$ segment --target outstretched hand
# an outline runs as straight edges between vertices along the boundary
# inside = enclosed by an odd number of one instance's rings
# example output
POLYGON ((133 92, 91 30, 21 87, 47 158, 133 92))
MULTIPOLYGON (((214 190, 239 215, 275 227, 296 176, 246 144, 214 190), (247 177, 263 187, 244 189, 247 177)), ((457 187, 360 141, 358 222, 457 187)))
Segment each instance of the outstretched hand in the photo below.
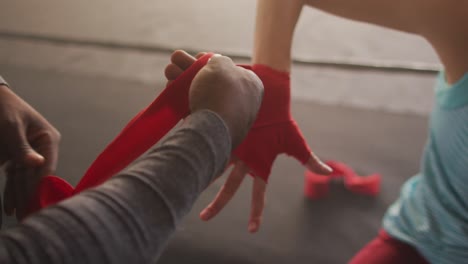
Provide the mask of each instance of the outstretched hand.
POLYGON ((332 169, 324 163, 310 150, 290 112, 290 82, 288 73, 277 71, 264 65, 254 65, 252 66, 245 66, 253 71, 263 82, 265 89, 263 102, 256 120, 252 128, 246 138, 234 152, 235 157, 234 167, 226 182, 213 201, 200 214, 201 219, 209 220, 216 216, 232 198, 247 174, 251 174, 253 178, 253 183, 251 209, 248 230, 253 233, 258 231, 262 221, 262 216, 265 203, 266 188, 272 165, 277 156, 284 153, 295 158, 308 169, 319 174, 327 175, 331 173, 332 169))

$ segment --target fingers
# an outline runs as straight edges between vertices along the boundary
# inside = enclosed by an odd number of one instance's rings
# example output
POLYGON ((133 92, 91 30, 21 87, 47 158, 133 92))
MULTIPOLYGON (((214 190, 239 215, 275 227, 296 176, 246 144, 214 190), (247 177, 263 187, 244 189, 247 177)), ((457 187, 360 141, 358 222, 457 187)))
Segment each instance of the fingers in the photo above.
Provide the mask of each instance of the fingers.
MULTIPOLYGON (((6 169, 7 179, 4 196, 4 210, 7 215, 11 215, 16 212, 18 218, 23 217, 26 211, 25 209, 29 200, 30 194, 34 189, 36 181, 39 177, 35 177, 31 174, 24 174, 20 171, 38 171, 45 168, 45 158, 34 150, 29 143, 25 134, 26 129, 19 127, 8 129, 7 134, 7 138, 11 139, 7 143, 7 148, 13 159, 11 160, 6 169)), ((49 171, 50 166, 47 166, 49 171)))
POLYGON ((210 187, 217 179, 223 175, 225 171, 229 169, 234 163, 232 156, 230 160, 230 161, 225 167, 223 171, 221 172, 220 173, 216 178, 215 176, 209 184, 208 187, 210 187))
POLYGON ((186 52, 181 50, 178 50, 174 52, 171 57, 171 63, 177 65, 180 69, 185 70, 191 66, 195 61, 196 59, 192 56, 186 52))
POLYGON ((26 214, 26 210, 32 190, 32 183, 34 176, 36 170, 34 169, 23 167, 25 168, 17 168, 14 177, 14 182, 13 186, 14 194, 13 194, 15 202, 15 209, 14 211, 18 220, 23 219, 26 214))
POLYGON ((307 169, 308 169, 313 172, 323 175, 328 175, 332 173, 333 171, 333 169, 323 162, 312 152, 311 151, 311 156, 305 165, 307 169))
POLYGON ((14 165, 15 164, 11 163, 7 165, 6 170, 7 177, 6 182, 4 194, 4 203, 3 205, 5 214, 9 216, 13 215, 16 206, 15 189, 15 170, 14 165))
POLYGON ((171 63, 166 66, 165 71, 165 75, 168 81, 167 84, 168 85, 174 80, 195 62, 195 60, 206 54, 206 52, 201 52, 197 54, 195 58, 189 54, 184 51, 180 50, 176 50, 171 56, 171 63))
POLYGON ((241 183, 245 177, 249 170, 247 166, 242 162, 237 162, 234 168, 228 177, 226 182, 218 193, 216 197, 200 214, 200 218, 205 221, 207 221, 211 219, 219 213, 232 198, 237 191, 241 183))
POLYGON ((24 218, 27 214, 27 210, 32 194, 36 187, 35 180, 38 177, 34 177, 38 172, 38 168, 19 167, 12 163, 10 163, 6 169, 7 177, 4 194, 4 204, 3 204, 5 213, 10 216, 16 214, 17 219, 20 220, 24 218))
POLYGON ((285 153, 294 157, 302 163, 310 170, 314 172, 319 174, 326 175, 331 174, 333 170, 329 166, 324 163, 312 152, 311 152, 309 147, 297 125, 294 122, 291 126, 287 136, 288 142, 285 153))
POLYGON ((32 144, 37 151, 37 152, 41 154, 45 159, 43 166, 41 166, 39 171, 37 172, 39 177, 50 175, 55 173, 58 161, 59 151, 60 135, 57 131, 54 136, 47 134, 33 142, 32 144))
POLYGON ((201 52, 197 53, 198 54, 194 57, 197 59, 198 59, 205 55, 207 52, 201 52))
POLYGON ((6 129, 6 134, 5 138, 10 139, 6 142, 6 146, 11 156, 17 165, 22 166, 36 167, 42 165, 44 162, 44 157, 36 152, 31 146, 28 141, 26 137, 26 129, 18 124, 17 126, 11 127, 6 129))
POLYGON ((248 229, 250 233, 254 233, 258 231, 260 227, 265 203, 266 186, 267 186, 266 182, 262 179, 258 177, 254 177, 253 187, 252 192, 252 197, 251 214, 248 229))
POLYGON ((165 75, 167 79, 167 80, 172 81, 176 79, 179 75, 183 73, 183 70, 176 65, 171 63, 172 64, 167 65, 165 69, 165 75))

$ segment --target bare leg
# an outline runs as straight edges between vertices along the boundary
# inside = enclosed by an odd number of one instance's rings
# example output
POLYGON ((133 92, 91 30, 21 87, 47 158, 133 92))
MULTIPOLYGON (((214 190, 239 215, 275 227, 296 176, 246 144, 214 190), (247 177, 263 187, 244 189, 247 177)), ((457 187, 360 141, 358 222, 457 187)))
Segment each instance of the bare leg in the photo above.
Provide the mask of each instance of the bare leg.
POLYGON ((290 71, 291 63, 291 50, 294 30, 304 3, 304 0, 257 0, 257 6, 256 25, 254 39, 254 48, 252 60, 252 64, 263 64, 280 71, 290 71))

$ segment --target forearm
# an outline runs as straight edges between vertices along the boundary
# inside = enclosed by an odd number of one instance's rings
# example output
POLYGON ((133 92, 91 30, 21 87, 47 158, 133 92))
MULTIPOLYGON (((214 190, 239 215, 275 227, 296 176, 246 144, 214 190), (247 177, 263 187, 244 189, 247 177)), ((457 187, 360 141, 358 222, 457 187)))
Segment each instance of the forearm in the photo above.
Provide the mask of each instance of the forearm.
POLYGON ((308 5, 339 16, 359 21, 417 34, 428 40, 435 49, 440 59, 444 65, 447 80, 451 83, 454 83, 464 76, 468 70, 468 53, 466 48, 468 41, 468 32, 464 26, 468 23, 468 2, 460 0, 395 0, 391 1, 387 0, 305 0, 308 5))
POLYGON ((290 71, 291 63, 291 51, 294 31, 301 12, 304 0, 257 0, 257 9, 254 42, 254 48, 252 60, 252 64, 263 64, 280 71, 290 71))
POLYGON ((190 116, 178 130, 166 139, 162 145, 153 149, 124 171, 98 188, 85 192, 58 205, 44 210, 28 219, 17 228, 5 232, 0 238, 0 263, 149 263, 158 257, 169 236, 173 233, 179 220, 188 213, 197 197, 224 168, 230 153, 230 139, 228 131, 222 120, 212 112, 203 111, 190 116))
POLYGON ((404 31, 415 33, 421 31, 422 23, 427 19, 420 11, 420 5, 425 5, 419 0, 413 0, 409 1, 403 0, 390 1, 384 0, 287 0, 257 0, 257 9, 254 39, 253 64, 263 64, 280 71, 290 71, 291 63, 291 51, 294 31, 303 6, 306 4, 332 14, 355 20, 374 24, 404 31))

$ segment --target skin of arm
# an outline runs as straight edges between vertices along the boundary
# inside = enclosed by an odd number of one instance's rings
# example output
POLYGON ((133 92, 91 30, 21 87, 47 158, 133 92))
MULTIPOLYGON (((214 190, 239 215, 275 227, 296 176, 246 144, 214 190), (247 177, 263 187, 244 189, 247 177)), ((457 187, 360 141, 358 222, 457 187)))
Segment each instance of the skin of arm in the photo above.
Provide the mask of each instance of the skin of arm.
POLYGON ((448 83, 454 83, 465 75, 468 71, 468 26, 468 2, 463 0, 356 0, 305 0, 305 4, 335 15, 354 20, 359 21, 419 35, 425 38, 434 48, 444 66, 448 83))
POLYGON ((303 6, 303 0, 290 0, 286 1, 280 0, 257 0, 257 10, 254 35, 254 47, 252 59, 252 64, 263 64, 279 71, 289 72, 291 67, 291 50, 294 31, 303 6))
POLYGON ((304 5, 310 6, 331 14, 345 18, 419 35, 427 40, 434 48, 444 66, 448 83, 453 83, 463 77, 468 70, 468 28, 464 25, 468 25, 468 2, 463 0, 354 0, 292 0, 288 1, 276 0, 257 0, 257 13, 254 40, 253 63, 264 64, 281 71, 290 71, 293 35, 299 16, 304 5))

